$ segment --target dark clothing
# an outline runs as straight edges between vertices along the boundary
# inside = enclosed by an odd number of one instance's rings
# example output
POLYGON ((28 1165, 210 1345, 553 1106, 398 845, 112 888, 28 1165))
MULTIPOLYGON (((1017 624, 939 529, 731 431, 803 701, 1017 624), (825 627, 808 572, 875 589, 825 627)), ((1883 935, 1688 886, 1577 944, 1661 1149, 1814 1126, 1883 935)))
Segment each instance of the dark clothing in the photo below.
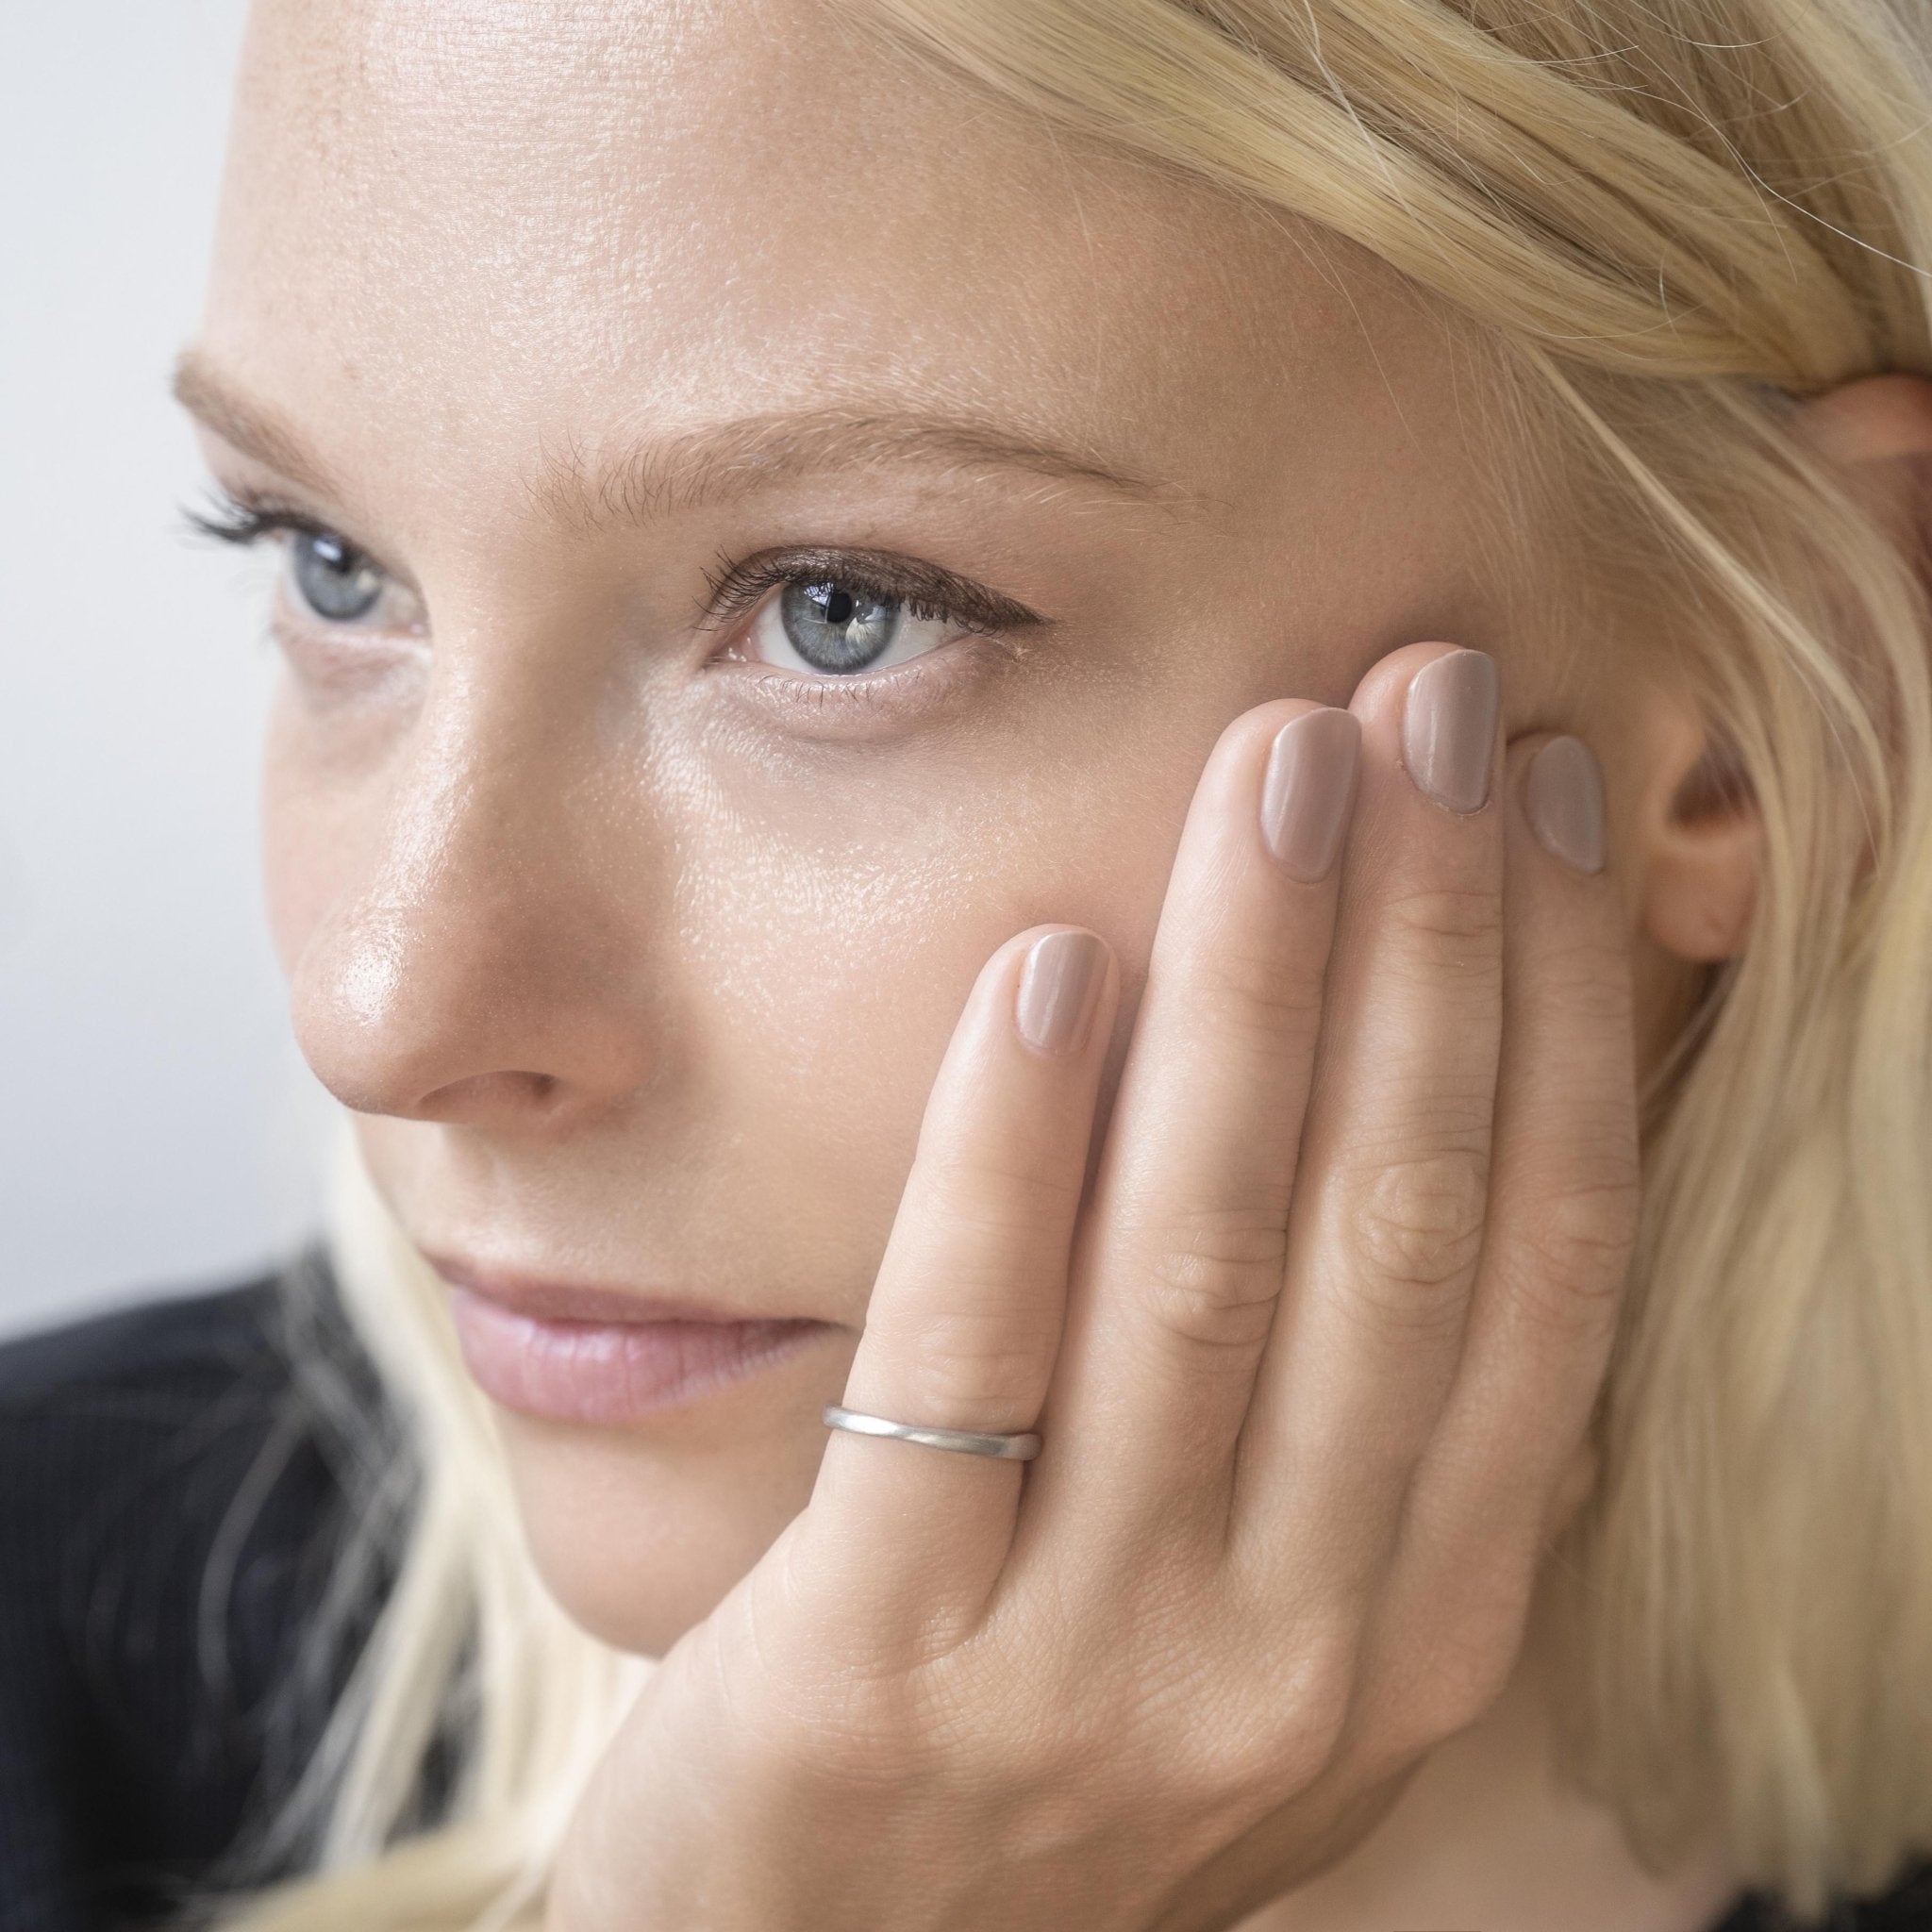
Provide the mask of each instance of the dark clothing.
MULTIPOLYGON (((371 1608, 340 1599, 359 1536, 398 1507, 396 1444, 383 1420, 373 1374, 355 1347, 325 1274, 312 1260, 280 1277, 103 1317, 0 1347, 0 1932, 85 1932, 157 1924, 224 1880, 228 1857, 249 1853, 254 1879, 299 1861, 295 1845, 275 1856, 264 1833, 314 1746, 371 1608)), ((388 1582, 379 1559, 364 1570, 372 1603, 388 1582)))
MULTIPOLYGON (((1927 1932, 1932 1926, 1932 1865, 1924 1865, 1892 1893, 1882 1899, 1841 1905, 1825 1922, 1820 1932, 1927 1932)), ((1762 1901, 1745 1899, 1712 1932, 1789 1932, 1795 1923, 1762 1901)))
MULTIPOLYGON (((262 1836, 308 1756, 390 1572, 380 1553, 407 1507, 409 1474, 368 1364, 357 1349, 318 1259, 287 1275, 93 1320, 0 1347, 0 1932, 95 1932, 152 1924, 238 1877, 237 1853, 250 1854, 249 1879, 300 1866, 301 1846, 262 1836), (343 1576, 371 1577, 360 1603, 340 1594, 343 1576)), ((1932 1874, 1915 1887, 1840 1916, 1834 1932, 1932 1932, 1932 1874)), ((1747 1899, 1712 1932, 1775 1932, 1781 1922, 1747 1899)))

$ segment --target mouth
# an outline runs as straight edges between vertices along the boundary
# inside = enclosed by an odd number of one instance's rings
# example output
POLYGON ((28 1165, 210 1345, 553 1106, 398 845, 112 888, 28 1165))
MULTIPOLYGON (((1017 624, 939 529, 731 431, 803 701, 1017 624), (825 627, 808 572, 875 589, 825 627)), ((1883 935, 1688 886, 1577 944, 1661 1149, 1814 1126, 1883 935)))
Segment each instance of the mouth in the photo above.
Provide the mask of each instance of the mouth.
POLYGON ((451 1255, 425 1255, 450 1290, 450 1309, 466 1367, 485 1394, 505 1408, 542 1420, 593 1426, 620 1425, 691 1404, 791 1357, 836 1324, 817 1320, 755 1316, 713 1304, 541 1279, 489 1269, 451 1255))

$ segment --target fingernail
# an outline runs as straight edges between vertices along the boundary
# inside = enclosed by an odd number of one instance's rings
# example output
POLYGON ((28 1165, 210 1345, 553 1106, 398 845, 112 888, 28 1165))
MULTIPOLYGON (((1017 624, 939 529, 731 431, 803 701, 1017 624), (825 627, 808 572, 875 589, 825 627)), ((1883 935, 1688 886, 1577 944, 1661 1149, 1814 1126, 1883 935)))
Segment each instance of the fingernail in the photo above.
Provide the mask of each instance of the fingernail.
POLYGON ((1413 781, 1427 795, 1453 811, 1469 814, 1486 803, 1499 706, 1499 681, 1493 659, 1474 649, 1458 649, 1430 662, 1413 676, 1407 694, 1403 730, 1403 760, 1413 781))
POLYGON ((1274 858, 1293 877, 1311 884, 1325 877, 1338 857, 1349 822, 1358 761, 1360 726, 1351 712, 1338 708, 1304 712, 1282 726, 1274 739, 1264 776, 1261 804, 1263 838, 1274 858))
POLYGON ((1555 858, 1586 874, 1601 873, 1606 863, 1606 803, 1601 766, 1588 745, 1574 736, 1553 739, 1533 757, 1526 771, 1524 794, 1525 816, 1540 844, 1555 858))
POLYGON ((1104 944, 1095 934, 1080 930, 1063 930, 1046 934, 1033 943, 1024 962, 1016 997, 1016 1022, 1023 1038, 1039 1051, 1059 1054, 1074 1052, 1084 1043, 1103 982, 1104 944))

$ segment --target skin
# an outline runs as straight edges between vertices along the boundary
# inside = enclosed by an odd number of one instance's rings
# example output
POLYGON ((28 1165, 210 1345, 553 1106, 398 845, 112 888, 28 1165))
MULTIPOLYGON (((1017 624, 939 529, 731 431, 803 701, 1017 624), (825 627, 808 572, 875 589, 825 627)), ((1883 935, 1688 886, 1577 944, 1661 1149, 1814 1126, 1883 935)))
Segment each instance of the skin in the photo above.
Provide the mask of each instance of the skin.
MULTIPOLYGON (((1260 1494, 1256 1567, 1299 1642, 1294 1577, 1378 1562, 1337 1525, 1389 1517, 1434 1419, 1457 1412, 1492 1489, 1441 1492, 1463 1529, 1506 1501, 1511 1554, 1390 1584, 1375 1680, 1338 1669, 1349 1749, 1302 1704, 1279 1716, 1306 1751, 1204 1770, 1172 1870, 1135 1852, 1174 1816, 1170 1790, 1093 1790, 1074 1869, 1122 1874, 1089 1924, 1233 1924, 1701 1926, 1729 1889, 1717 1847, 1659 1880, 1545 1770, 1547 1685, 1530 1610, 1536 1555, 1588 1485, 1584 1427, 1615 1312, 1632 1081, 1749 912, 1749 821, 1684 822, 1671 804, 1706 747, 1694 720, 1577 576, 1571 508, 1504 440, 1479 345, 1360 254, 1076 145, 881 51, 807 0, 503 9, 397 0, 265 0, 251 23, 207 317, 181 383, 221 486, 340 530, 390 574, 375 619, 331 628, 276 596, 286 662, 265 765, 268 902, 302 1050, 355 1120, 374 1179, 413 1240, 509 1269, 834 1324, 777 1370, 622 1429, 498 1419, 537 1564, 571 1614, 615 1644, 671 1656, 589 1803, 565 1861, 558 1926, 778 1924, 769 1883, 803 1924, 1064 1924, 1065 1871, 1029 1844, 1005 1874, 958 1756, 902 1835, 932 1855, 854 1893, 854 1795, 829 1756, 785 1778, 799 1740, 833 1734, 838 1656, 860 1677, 906 1668, 908 1629, 973 1632, 1001 1604, 1004 1668, 960 1707, 974 1739, 1090 1736, 1071 1702, 1040 1704, 1057 1641, 1035 1614, 1047 1578, 1084 1604, 1080 1656, 1122 1653, 1142 1613, 1117 1585, 1190 1544, 1170 1527, 1260 1494), (1385 1132, 1455 1093, 1487 1188, 1525 1136, 1592 1144, 1612 1172, 1590 1279, 1507 1290, 1576 1314, 1460 1381, 1473 1309, 1513 1305, 1446 1252, 1479 1229, 1443 1227, 1377 1328, 1274 1281, 1297 1318, 1223 1351, 1171 1321, 1136 1355, 1133 1299, 1214 1212, 1215 1160, 1271 1115, 1284 1241, 1300 1089, 1316 1090, 1292 1276, 1362 1283, 1374 1271, 1342 1231, 1375 1175, 1442 1153, 1385 1132), (953 632, 873 702, 757 661, 752 611, 703 622, 708 569, 797 545, 883 553, 945 568, 1040 614, 994 639, 953 632), (1256 861, 1257 761, 1287 717, 1351 704, 1363 727, 1361 799, 1344 872, 1309 888, 1256 861), (1457 644, 1494 658, 1505 699, 1491 803, 1465 817, 1425 801, 1403 773, 1399 729, 1409 675, 1457 644), (1091 929, 1113 962, 1091 1043, 1051 1062, 1013 1045, 1010 974, 1042 927, 1091 929), (1609 871, 1586 880, 1540 853, 1517 802, 1526 758, 1558 729, 1587 741, 1607 776, 1609 871), (1054 1432, 1021 1507, 1019 1468, 826 1435, 822 1405, 1054 1432), (1502 996, 1574 944, 1584 979, 1544 1005, 1543 1082, 1491 1160, 1493 1086, 1536 1002, 1502 996), (932 1149, 1036 1146, 1054 1181, 1030 1223, 1008 1184, 919 1183, 921 1118, 932 1149), (1224 1007, 1231 958, 1306 994, 1256 1007, 1248 1052, 1195 1050, 1187 1019, 1224 1007), (1416 1676, 1424 1577, 1471 1583, 1469 1668, 1416 1676), (1295 1416, 1325 1387, 1341 1482, 1297 1486, 1295 1416), (762 1616, 779 1659, 762 1717, 704 1701, 747 1674, 748 1625, 762 1616), (1315 1069, 1311 1032, 1340 900, 1329 987, 1359 1050, 1315 1069), (921 1340, 996 1309, 997 1345, 946 1370, 921 1340), (634 1826, 703 1791, 682 1864, 634 1826), (724 1861, 746 1889, 693 1916, 700 1872, 724 1861), (1212 855, 1239 852, 1244 893, 1217 911, 1212 855), (976 1278, 1008 1292, 965 1307, 921 1303, 976 1278), (1455 894, 1495 914, 1429 938, 1455 894), (1437 996, 1456 959, 1477 959, 1466 1004, 1437 996), (929 1815, 976 1826, 947 1865, 929 1815), (651 1762, 687 1766, 686 1791, 655 1790, 651 1762), (1067 1270, 1083 1177, 1097 1189, 1067 1270), (1166 1227, 1164 1257, 1117 1230, 1166 1227)), ((1292 1678, 1289 1657, 1193 1617, 1220 1696, 1292 1678)), ((859 1729, 873 1762, 932 1765, 932 1737, 882 1699, 859 1729)), ((1221 1322, 1242 1298, 1210 1268, 1195 1313, 1221 1322)))

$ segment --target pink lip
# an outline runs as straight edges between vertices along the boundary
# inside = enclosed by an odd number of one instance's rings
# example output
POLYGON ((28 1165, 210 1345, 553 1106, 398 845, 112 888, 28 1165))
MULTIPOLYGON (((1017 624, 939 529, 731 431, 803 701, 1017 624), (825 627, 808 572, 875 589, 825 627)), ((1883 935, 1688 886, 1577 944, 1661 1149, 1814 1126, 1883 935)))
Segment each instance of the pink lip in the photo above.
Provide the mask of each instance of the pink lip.
POLYGON ((547 1420, 609 1427, 682 1405, 789 1357, 834 1325, 818 1320, 755 1317, 689 1300, 644 1296, 601 1288, 547 1282, 475 1268, 453 1257, 428 1257, 451 1288, 451 1314, 466 1364, 484 1393, 508 1409, 547 1420))

